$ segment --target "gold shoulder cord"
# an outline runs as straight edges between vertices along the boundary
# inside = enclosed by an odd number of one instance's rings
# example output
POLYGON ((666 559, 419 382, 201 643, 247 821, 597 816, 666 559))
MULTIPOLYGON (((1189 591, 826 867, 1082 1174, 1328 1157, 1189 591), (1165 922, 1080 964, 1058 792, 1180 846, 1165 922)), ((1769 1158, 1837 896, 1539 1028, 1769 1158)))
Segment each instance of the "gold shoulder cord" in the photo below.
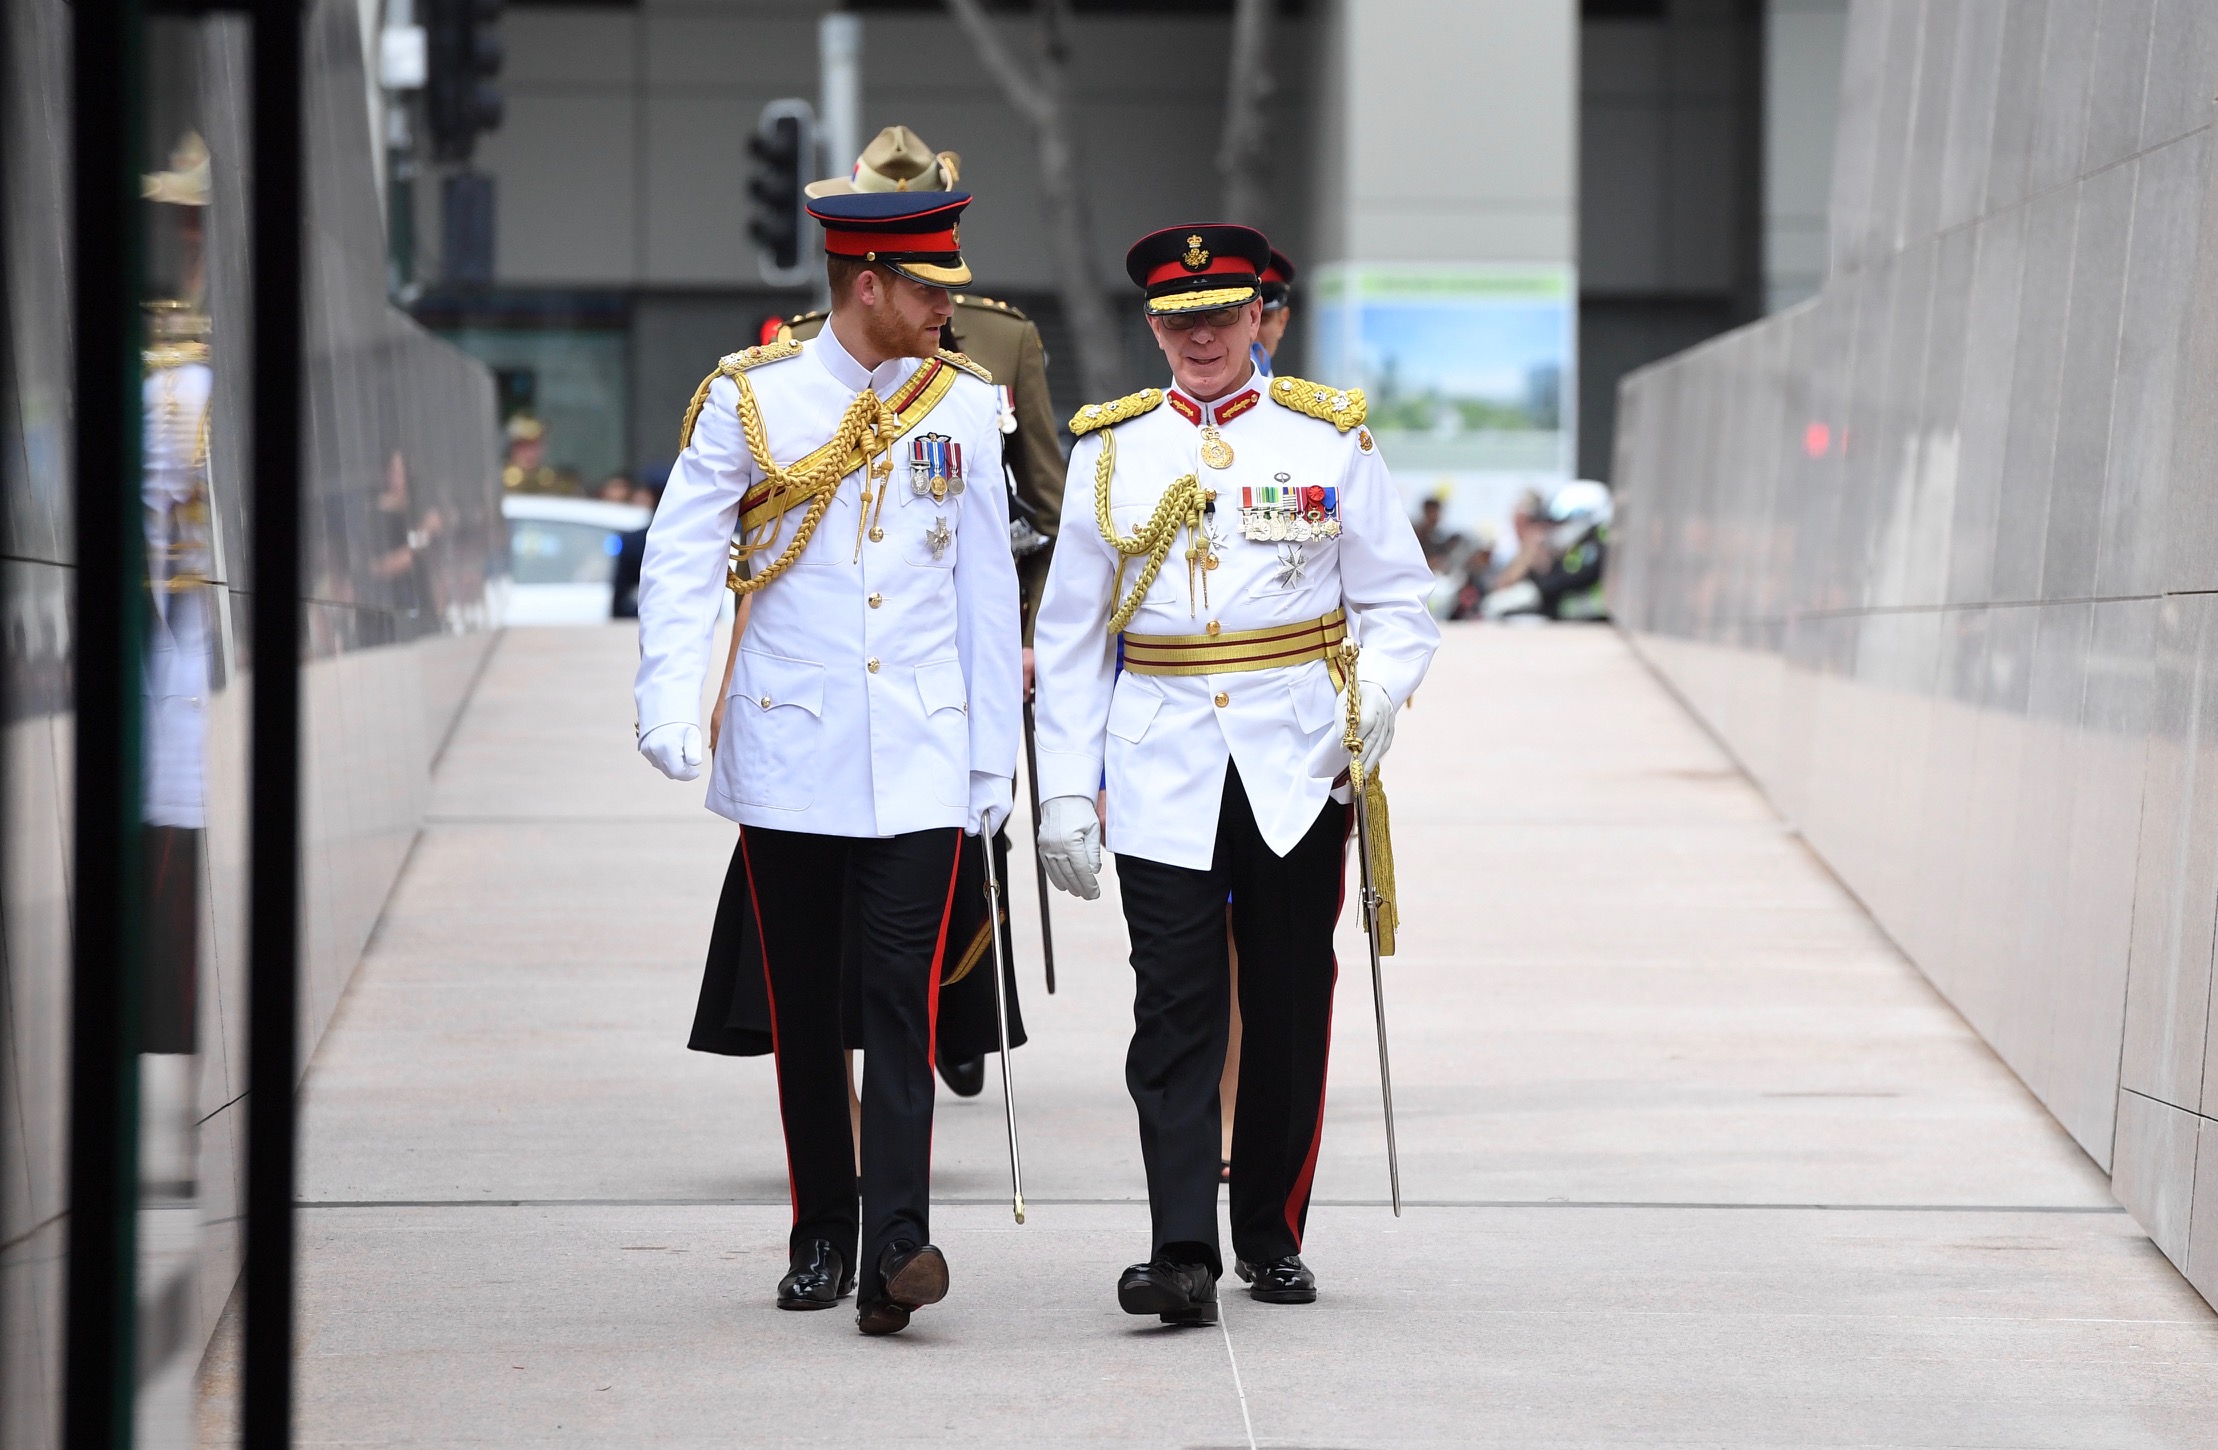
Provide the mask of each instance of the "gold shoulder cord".
POLYGON ((866 462, 890 448, 887 432, 888 417, 881 398, 871 389, 862 390, 851 402, 829 444, 813 456, 818 460, 812 467, 806 459, 789 473, 774 464, 767 436, 751 386, 744 375, 733 374, 738 393, 738 415, 750 455, 770 492, 772 505, 783 504, 759 541, 733 544, 734 563, 742 563, 774 546, 785 512, 806 498, 809 503, 792 539, 771 563, 743 578, 735 571, 728 582, 735 595, 744 596, 760 589, 791 567, 810 542, 846 474, 854 470, 853 457, 859 446, 866 462))
POLYGON ((1111 516, 1111 485, 1115 467, 1115 432, 1103 431, 1101 452, 1095 469, 1095 495, 1097 523, 1102 536, 1120 556, 1112 597, 1122 591, 1125 566, 1132 557, 1146 555, 1146 562, 1131 594, 1115 607, 1108 624, 1109 634, 1121 633, 1154 582, 1181 528, 1190 530, 1191 541, 1188 549, 1190 613, 1195 573, 1216 565, 1204 527, 1204 506, 1215 498, 1214 491, 1201 489, 1195 474, 1182 475, 1169 486, 1148 522, 1129 538, 1117 535, 1111 516))

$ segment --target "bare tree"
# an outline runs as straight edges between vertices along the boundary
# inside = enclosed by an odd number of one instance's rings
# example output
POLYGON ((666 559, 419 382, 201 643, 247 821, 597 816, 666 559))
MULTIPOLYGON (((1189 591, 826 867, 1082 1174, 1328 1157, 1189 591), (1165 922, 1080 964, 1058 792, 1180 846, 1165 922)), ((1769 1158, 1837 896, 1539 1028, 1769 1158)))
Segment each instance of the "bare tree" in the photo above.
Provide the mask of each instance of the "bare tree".
POLYGON ((1072 15, 1070 0, 1036 0, 1040 56, 1037 66, 1028 65, 1013 52, 978 0, 945 0, 1014 109, 1029 123, 1035 134, 1048 235, 1064 311, 1075 342, 1082 390, 1089 399, 1108 399, 1120 392, 1123 373, 1119 333, 1093 270, 1090 221, 1078 174, 1078 157, 1069 114, 1072 15))
POLYGON ((1276 84, 1270 69, 1270 45, 1277 0, 1236 0, 1223 135, 1216 163, 1222 183, 1223 220, 1262 228, 1268 193, 1268 160, 1266 106, 1276 84))

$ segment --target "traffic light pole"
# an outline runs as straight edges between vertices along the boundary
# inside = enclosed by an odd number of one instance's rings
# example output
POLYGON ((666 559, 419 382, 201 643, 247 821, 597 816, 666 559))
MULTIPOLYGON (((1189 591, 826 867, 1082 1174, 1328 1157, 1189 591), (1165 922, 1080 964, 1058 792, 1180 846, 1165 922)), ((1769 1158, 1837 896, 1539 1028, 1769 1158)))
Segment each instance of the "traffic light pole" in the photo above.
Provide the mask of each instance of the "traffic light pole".
POLYGON ((776 287, 798 287, 810 283, 818 274, 805 207, 804 185, 814 177, 818 158, 816 113, 806 100, 788 98, 771 101, 764 109, 749 147, 755 171, 748 188, 756 210, 748 231, 761 249, 760 268, 764 282, 776 287))

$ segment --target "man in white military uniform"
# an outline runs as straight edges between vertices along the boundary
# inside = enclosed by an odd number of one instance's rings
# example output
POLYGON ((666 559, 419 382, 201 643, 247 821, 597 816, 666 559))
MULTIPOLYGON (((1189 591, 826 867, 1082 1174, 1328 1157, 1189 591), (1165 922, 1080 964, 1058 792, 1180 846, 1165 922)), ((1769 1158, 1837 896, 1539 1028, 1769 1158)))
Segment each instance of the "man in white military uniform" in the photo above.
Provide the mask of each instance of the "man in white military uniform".
POLYGON ((811 342, 759 346, 727 357, 694 398, 683 447, 647 539, 640 589, 639 749, 669 777, 695 779, 702 759, 698 700, 729 553, 733 589, 758 595, 736 665, 708 793, 709 808, 737 822, 768 985, 794 1215, 781 1308, 831 1308, 854 1284, 864 1333, 893 1333, 947 1290, 947 1263, 928 1235, 932 1021, 964 833, 991 835, 1009 812, 1019 733, 1021 675, 1017 588, 1008 535, 996 391, 972 362, 937 347, 952 288, 970 281, 954 236, 968 193, 943 191, 824 197, 808 208, 825 226, 833 305, 829 326, 811 342), (855 915, 866 1071, 862 1095, 861 1220, 839 1019, 842 922, 855 915))
POLYGON ((1359 700, 1365 762, 1375 765, 1391 741, 1394 713, 1418 687, 1439 638, 1423 603, 1432 579, 1366 426, 1363 398, 1289 377, 1255 378, 1248 351, 1259 323, 1258 276, 1270 258, 1264 237, 1245 227, 1198 224, 1143 237, 1126 259, 1177 384, 1081 410, 1061 533, 1036 632, 1043 854, 1061 888, 1094 898, 1102 843, 1093 799, 1106 768, 1110 848, 1116 853, 1137 987, 1126 1079, 1137 1109, 1153 1219, 1152 1255, 1119 1281, 1121 1306, 1175 1323, 1213 1323, 1221 1265, 1215 1204, 1219 1170, 1218 1079, 1227 1044, 1227 895, 1242 964, 1238 991, 1245 1027, 1231 1168, 1231 1232, 1242 1271, 1264 1302, 1309 1303, 1317 1287, 1299 1255, 1320 1138, 1335 965, 1331 939, 1343 889, 1348 807, 1332 795, 1347 761, 1335 649, 1352 632, 1361 648, 1359 700))

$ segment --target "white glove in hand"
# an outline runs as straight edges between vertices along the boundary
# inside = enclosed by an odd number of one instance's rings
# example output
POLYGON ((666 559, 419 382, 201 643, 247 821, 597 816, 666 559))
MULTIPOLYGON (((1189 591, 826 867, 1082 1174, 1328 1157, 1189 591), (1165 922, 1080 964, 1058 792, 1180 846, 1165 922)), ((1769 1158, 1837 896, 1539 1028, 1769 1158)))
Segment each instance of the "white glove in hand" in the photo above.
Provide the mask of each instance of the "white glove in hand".
POLYGON ((638 750, 666 776, 673 780, 690 781, 698 778, 703 758, 700 731, 694 724, 665 723, 650 730, 639 739, 638 750))
MULTIPOLYGON (((1390 747, 1394 736, 1396 711, 1384 688, 1372 682, 1358 682, 1360 695, 1359 724, 1362 763, 1367 771, 1376 768, 1390 747)), ((1345 696, 1341 708, 1345 716, 1345 696)))
POLYGON ((1068 794, 1051 798, 1042 803, 1038 841, 1040 856, 1051 882, 1059 889, 1088 901, 1101 896, 1097 877, 1101 863, 1101 829, 1093 798, 1068 794))
POLYGON ((969 816, 966 832, 973 835, 993 836, 1010 814, 1012 805, 1013 781, 990 773, 972 771, 969 778, 969 816))

